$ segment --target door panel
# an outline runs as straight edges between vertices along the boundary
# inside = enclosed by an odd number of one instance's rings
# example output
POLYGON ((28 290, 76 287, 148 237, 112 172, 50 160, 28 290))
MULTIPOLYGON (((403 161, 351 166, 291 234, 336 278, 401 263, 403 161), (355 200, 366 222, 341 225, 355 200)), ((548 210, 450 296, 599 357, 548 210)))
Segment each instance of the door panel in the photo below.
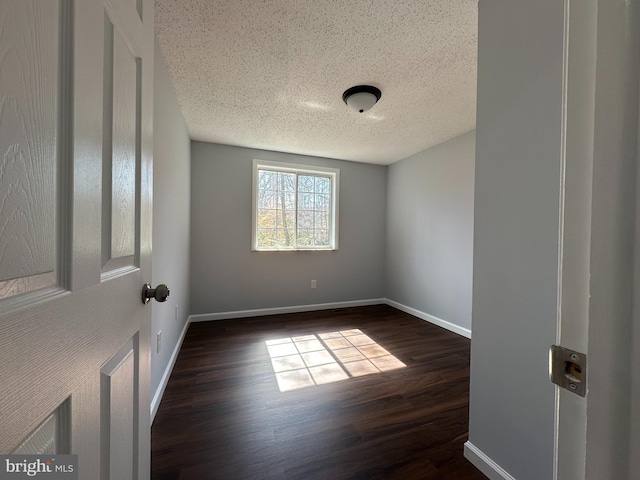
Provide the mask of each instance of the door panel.
POLYGON ((149 453, 150 307, 141 303, 141 287, 150 279, 152 148, 153 50, 153 0, 57 0, 3 0, 0 4, 0 244, 0 448, 0 453, 36 451, 44 445, 49 452, 78 454, 80 479, 98 479, 104 471, 112 478, 149 478, 149 453), (145 23, 141 22, 137 6, 145 13, 145 23))
POLYGON ((71 433, 70 414, 70 403, 68 398, 40 425, 36 428, 32 434, 16 449, 11 453, 18 454, 44 454, 60 452, 67 453, 70 451, 70 439, 71 433))
POLYGON ((138 116, 139 94, 138 83, 139 70, 137 60, 129 49, 120 32, 106 15, 105 28, 104 94, 103 157, 103 272, 134 266, 134 257, 136 253, 136 193, 138 157, 136 147, 139 135, 138 116))
POLYGON ((3 87, 0 96, 0 220, 0 298, 6 298, 57 284, 56 199, 57 179, 58 109, 60 41, 60 19, 61 11, 59 2, 11 2, 0 3, 0 83, 3 87))
POLYGON ((135 464, 134 460, 137 456, 137 444, 136 439, 137 433, 134 428, 137 420, 136 412, 138 376, 137 367, 138 344, 137 335, 104 365, 101 371, 101 395, 102 455, 102 475, 104 479, 123 480, 135 478, 135 464))
POLYGON ((135 223, 136 145, 137 127, 136 123, 137 85, 137 69, 136 60, 128 49, 119 32, 114 31, 114 83, 113 112, 112 201, 111 258, 134 256, 135 238, 135 223))

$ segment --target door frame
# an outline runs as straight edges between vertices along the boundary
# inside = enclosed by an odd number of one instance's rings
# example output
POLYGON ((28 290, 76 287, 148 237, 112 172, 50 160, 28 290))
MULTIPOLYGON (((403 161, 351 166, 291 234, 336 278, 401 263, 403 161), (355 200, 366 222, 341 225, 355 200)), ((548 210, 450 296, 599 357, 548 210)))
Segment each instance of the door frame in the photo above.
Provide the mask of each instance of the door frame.
MULTIPOLYGON (((588 354, 588 327, 590 286, 591 220, 595 102, 597 23, 597 0, 585 0, 581 3, 565 0, 564 38, 562 147, 558 256, 558 303, 556 344, 583 353, 588 354)), ((554 479, 585 479, 587 404, 587 399, 556 386, 555 393, 555 418, 554 479)))
POLYGON ((640 58, 640 37, 635 26, 640 15, 639 2, 621 2, 614 0, 565 0, 565 32, 562 201, 560 217, 558 317, 557 340, 558 344, 587 354, 587 396, 583 398, 556 387, 554 474, 555 479, 627 478, 634 461, 630 441, 638 441, 638 433, 632 431, 633 401, 638 402, 638 386, 633 387, 634 343, 638 360, 638 327, 632 336, 634 316, 638 316, 638 285, 634 286, 634 272, 640 273, 637 228, 638 181, 638 97, 640 58))

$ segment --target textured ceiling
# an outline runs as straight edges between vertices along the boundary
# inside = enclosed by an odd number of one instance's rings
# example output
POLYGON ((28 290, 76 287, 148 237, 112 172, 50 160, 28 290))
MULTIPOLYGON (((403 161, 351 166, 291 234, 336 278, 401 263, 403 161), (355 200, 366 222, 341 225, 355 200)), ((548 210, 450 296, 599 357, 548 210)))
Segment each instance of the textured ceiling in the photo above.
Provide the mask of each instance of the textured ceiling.
POLYGON ((191 138, 195 140, 370 163, 389 164, 475 128, 477 33, 477 0, 156 0, 156 29, 158 42, 166 59, 191 138), (348 108, 342 101, 342 94, 347 88, 360 84, 374 85, 382 91, 382 98, 370 111, 360 114, 348 108))

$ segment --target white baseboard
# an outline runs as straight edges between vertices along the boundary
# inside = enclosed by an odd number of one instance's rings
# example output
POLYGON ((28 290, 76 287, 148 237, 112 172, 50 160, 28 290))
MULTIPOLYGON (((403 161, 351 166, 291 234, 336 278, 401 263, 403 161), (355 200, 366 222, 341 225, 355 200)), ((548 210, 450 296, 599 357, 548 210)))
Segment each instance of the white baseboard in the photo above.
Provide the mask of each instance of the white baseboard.
POLYGON ((167 366, 151 402, 150 411, 150 423, 152 425, 163 395, 169 380, 172 371, 176 361, 190 323, 189 319, 187 319, 179 338, 175 346, 167 366))
POLYGON ((386 299, 380 298, 378 299, 371 299, 308 305, 304 305, 285 307, 232 311, 217 313, 189 315, 189 322, 195 322, 230 319, 290 313, 296 313, 321 310, 384 304, 386 299))
POLYGON ((477 468, 491 480, 516 480, 512 476, 468 440, 464 445, 464 456, 477 468))
POLYGON ((471 338, 471 330, 465 328, 434 316, 386 298, 380 298, 378 299, 371 299, 351 301, 282 307, 222 312, 218 313, 196 314, 189 316, 189 322, 196 322, 222 320, 289 313, 296 313, 321 310, 382 304, 386 304, 453 332, 467 338, 471 338))
POLYGON ((472 334, 471 330, 457 325, 447 321, 426 313, 399 303, 389 299, 385 299, 386 304, 405 312, 443 328, 452 332, 470 339, 472 334))

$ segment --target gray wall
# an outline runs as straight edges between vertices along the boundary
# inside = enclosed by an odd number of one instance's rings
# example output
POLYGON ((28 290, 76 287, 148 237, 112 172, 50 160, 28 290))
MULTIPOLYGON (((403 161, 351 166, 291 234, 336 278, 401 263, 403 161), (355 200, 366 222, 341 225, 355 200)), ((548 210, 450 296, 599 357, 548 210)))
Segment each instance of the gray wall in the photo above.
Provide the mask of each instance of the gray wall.
POLYGON ((386 269, 385 296, 391 300, 454 324, 467 330, 471 329, 472 264, 473 252, 473 203, 475 148, 475 130, 412 156, 390 166, 388 172, 386 269))
POLYGON ((473 334, 471 362, 470 421, 469 443, 519 480, 553 479, 554 423, 554 387, 548 379, 548 348, 556 340, 559 221, 559 189, 561 182, 561 162, 563 42, 563 2, 552 0, 529 1, 496 0, 479 4, 478 92, 477 118, 473 284, 473 334))
POLYGON ((153 285, 164 283, 170 286, 170 296, 166 303, 152 302, 152 371, 151 396, 155 395, 190 312, 189 295, 190 182, 190 141, 165 62, 158 46, 156 46, 155 59, 154 112, 154 176, 152 280, 153 285), (162 345, 160 353, 156 353, 156 333, 162 330, 162 345), (179 312, 176 321, 176 304, 179 312))
POLYGON ((386 167, 372 165, 197 142, 192 142, 191 241, 191 314, 205 314, 383 298, 386 194, 386 167), (339 233, 339 250, 314 252, 251 252, 252 180, 252 161, 258 159, 340 168, 339 233), (311 279, 317 280, 317 289, 309 288, 311 279))

